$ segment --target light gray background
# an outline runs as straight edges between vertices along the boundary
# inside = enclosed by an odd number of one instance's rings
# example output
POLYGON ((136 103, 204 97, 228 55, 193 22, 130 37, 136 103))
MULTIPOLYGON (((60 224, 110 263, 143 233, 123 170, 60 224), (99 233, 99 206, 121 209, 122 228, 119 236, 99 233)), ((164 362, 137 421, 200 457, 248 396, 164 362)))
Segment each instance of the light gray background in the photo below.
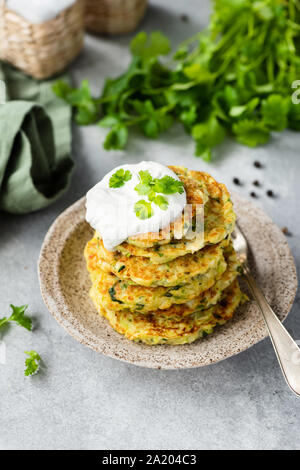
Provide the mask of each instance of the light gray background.
MULTIPOLYGON (((287 239, 300 269, 299 220, 300 134, 289 132, 275 136, 267 146, 252 150, 228 140, 217 149, 214 162, 208 165, 193 156, 193 144, 180 128, 174 128, 157 141, 149 141, 139 136, 132 138, 126 152, 105 152, 102 148, 103 130, 94 126, 74 129, 73 155, 77 165, 70 190, 60 201, 48 209, 26 216, 0 215, 0 317, 7 314, 9 303, 30 305, 29 313, 35 317, 35 331, 31 333, 19 327, 11 327, 4 335, 7 351, 7 363, 0 366, 0 449, 41 449, 236 449, 300 449, 300 400, 289 391, 281 375, 270 341, 266 340, 251 349, 221 363, 201 369, 178 371, 161 371, 144 369, 99 355, 78 343, 64 331, 49 314, 41 298, 38 282, 36 265, 42 241, 50 225, 63 210, 80 197, 110 169, 123 163, 151 159, 166 164, 182 164, 190 168, 208 171, 232 188, 232 177, 237 176, 245 183, 239 190, 246 197, 253 188, 250 183, 256 178, 263 182, 256 204, 263 208, 280 227, 287 226, 294 235, 287 239), (41 355, 46 366, 44 372, 30 379, 23 378, 24 350, 35 348, 41 355), (266 167, 260 170, 253 166, 254 159, 259 159, 266 167), (264 192, 270 188, 279 196, 272 200, 264 192)), ((150 31, 160 29, 171 37, 173 45, 207 25, 209 13, 209 1, 152 0, 146 17, 140 28, 150 31), (188 24, 179 19, 182 12, 190 15, 188 24)), ((122 71, 129 61, 128 44, 131 36, 102 39, 88 36, 84 51, 71 68, 73 78, 77 81, 88 77, 95 92, 99 92, 106 76, 114 76, 122 71)), ((295 339, 300 339, 299 295, 285 324, 295 339)))

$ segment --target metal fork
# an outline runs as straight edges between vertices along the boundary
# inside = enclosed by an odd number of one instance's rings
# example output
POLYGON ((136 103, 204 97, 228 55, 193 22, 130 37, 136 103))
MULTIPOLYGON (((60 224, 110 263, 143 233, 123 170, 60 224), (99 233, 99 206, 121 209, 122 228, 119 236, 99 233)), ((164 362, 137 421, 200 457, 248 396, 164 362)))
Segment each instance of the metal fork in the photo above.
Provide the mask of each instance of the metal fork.
POLYGON ((248 244, 246 239, 240 228, 236 225, 235 231, 232 233, 233 244, 239 259, 243 266, 243 273, 252 294, 257 303, 262 314, 282 371, 288 385, 295 394, 300 397, 300 361, 293 360, 293 352, 300 351, 297 345, 280 321, 275 313, 270 306, 260 288, 259 288, 250 271, 247 260, 248 256, 248 244))

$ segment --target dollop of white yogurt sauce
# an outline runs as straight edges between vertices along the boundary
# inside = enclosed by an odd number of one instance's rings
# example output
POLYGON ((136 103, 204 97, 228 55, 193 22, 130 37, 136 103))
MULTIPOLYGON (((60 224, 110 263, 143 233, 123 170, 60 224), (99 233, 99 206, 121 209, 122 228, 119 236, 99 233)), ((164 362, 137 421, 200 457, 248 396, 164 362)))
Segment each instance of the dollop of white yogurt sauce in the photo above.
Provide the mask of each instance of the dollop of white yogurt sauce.
POLYGON ((105 175, 103 179, 88 191, 86 198, 86 220, 94 229, 98 231, 103 241, 105 248, 110 251, 114 251, 117 246, 131 236, 143 234, 150 232, 157 232, 161 229, 166 227, 178 217, 182 212, 186 204, 186 195, 185 191, 181 194, 177 193, 169 195, 162 194, 169 202, 168 208, 164 211, 157 205, 152 202, 153 215, 147 219, 141 219, 137 217, 134 209, 135 203, 142 199, 148 202, 148 197, 140 195, 134 188, 140 182, 139 173, 141 170, 149 172, 153 179, 156 178, 160 179, 166 175, 180 181, 177 175, 171 170, 165 166, 159 163, 151 161, 143 161, 138 164, 129 164, 120 166, 114 169, 105 175), (110 178, 118 169, 129 170, 132 176, 130 180, 124 183, 124 185, 118 188, 109 188, 109 182, 110 178))

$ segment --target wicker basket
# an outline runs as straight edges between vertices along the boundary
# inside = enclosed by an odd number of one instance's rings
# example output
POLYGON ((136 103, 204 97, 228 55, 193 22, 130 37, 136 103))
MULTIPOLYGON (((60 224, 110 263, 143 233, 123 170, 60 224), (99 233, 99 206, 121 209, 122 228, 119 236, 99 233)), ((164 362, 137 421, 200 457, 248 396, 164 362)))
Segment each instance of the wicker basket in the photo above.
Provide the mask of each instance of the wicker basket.
POLYGON ((117 34, 130 32, 136 28, 143 17, 147 6, 147 0, 85 0, 86 6, 85 20, 87 29, 95 33, 106 34, 117 34))
POLYGON ((47 78, 64 69, 78 54, 83 46, 84 28, 84 4, 83 0, 78 0, 68 8, 60 13, 57 17, 40 24, 33 24, 28 21, 16 13, 7 8, 5 2, 0 0, 0 59, 10 63, 22 70, 29 75, 39 79, 47 78))

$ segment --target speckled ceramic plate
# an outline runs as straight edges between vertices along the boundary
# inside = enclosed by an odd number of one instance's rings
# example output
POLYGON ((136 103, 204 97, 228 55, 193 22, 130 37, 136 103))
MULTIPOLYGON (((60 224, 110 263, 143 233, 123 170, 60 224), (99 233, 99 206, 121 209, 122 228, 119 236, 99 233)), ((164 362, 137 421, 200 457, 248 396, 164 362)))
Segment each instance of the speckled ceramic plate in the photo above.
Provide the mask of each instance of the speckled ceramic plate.
MULTIPOLYGON (((238 309, 233 320, 222 326, 216 328, 213 334, 190 345, 174 346, 150 346, 133 343, 114 331, 105 320, 98 315, 89 297, 90 282, 83 255, 84 245, 91 238, 93 231, 85 221, 85 198, 82 198, 61 214, 52 225, 44 240, 39 259, 39 279, 43 298, 51 314, 76 340, 102 354, 141 366, 162 369, 177 369, 203 366, 220 361, 247 349, 267 336, 263 320, 255 303, 251 300, 238 309)), ((294 300, 297 284, 296 272, 293 259, 284 236, 281 231, 263 212, 241 196, 234 194, 233 199, 238 217, 239 224, 248 238, 252 253, 250 261, 255 276, 264 293, 281 320, 286 318, 294 300)))

